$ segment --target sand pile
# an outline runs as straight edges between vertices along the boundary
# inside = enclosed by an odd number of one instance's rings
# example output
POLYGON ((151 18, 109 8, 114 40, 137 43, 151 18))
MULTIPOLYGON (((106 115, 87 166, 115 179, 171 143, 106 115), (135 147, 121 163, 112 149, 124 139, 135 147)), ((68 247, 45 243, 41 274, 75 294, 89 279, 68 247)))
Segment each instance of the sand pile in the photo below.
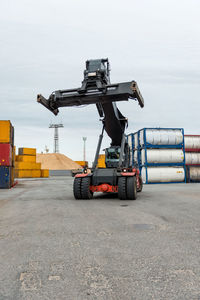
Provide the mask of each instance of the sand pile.
POLYGON ((49 153, 47 154, 37 154, 36 159, 37 163, 41 163, 42 169, 57 170, 66 170, 81 169, 82 167, 69 158, 63 154, 57 153, 49 153))

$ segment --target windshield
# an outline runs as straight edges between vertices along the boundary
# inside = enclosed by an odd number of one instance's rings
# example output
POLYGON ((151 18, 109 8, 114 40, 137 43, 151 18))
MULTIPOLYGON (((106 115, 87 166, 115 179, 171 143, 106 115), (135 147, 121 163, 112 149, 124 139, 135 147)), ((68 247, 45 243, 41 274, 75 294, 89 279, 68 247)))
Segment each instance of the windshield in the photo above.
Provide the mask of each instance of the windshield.
POLYGON ((115 161, 119 160, 120 154, 120 148, 113 148, 111 149, 107 149, 106 161, 107 160, 108 160, 111 161, 109 160, 115 161))
POLYGON ((100 61, 102 60, 92 60, 94 61, 89 61, 88 67, 88 71, 90 72, 94 72, 98 70, 99 68, 99 70, 103 70, 104 68, 104 64, 100 61))

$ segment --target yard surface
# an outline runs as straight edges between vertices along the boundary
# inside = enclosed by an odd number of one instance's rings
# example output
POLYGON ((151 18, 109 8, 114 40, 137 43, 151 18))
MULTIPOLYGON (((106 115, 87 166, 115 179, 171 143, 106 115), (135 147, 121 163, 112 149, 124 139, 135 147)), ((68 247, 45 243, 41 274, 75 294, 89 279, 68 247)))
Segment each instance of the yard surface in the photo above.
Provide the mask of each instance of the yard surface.
POLYGON ((9 299, 17 300, 26 299, 55 299, 59 300, 112 299, 120 300, 133 299, 141 300, 156 299, 200 300, 200 184, 171 184, 145 185, 142 193, 139 193, 136 201, 123 201, 118 199, 116 195, 96 194, 93 200, 75 200, 72 193, 73 179, 69 177, 53 177, 46 179, 20 180, 18 185, 10 190, 0 190, 0 300, 9 299))

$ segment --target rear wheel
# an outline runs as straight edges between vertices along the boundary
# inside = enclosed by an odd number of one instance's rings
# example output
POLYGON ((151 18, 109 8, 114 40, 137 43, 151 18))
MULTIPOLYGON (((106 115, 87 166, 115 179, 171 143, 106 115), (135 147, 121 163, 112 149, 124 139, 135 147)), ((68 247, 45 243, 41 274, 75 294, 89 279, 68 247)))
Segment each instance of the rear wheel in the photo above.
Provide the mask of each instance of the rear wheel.
POLYGON ((127 180, 127 199, 132 200, 136 200, 137 196, 137 186, 136 177, 134 176, 132 177, 128 177, 127 180))
POLYGON ((90 177, 83 177, 82 180, 81 185, 81 189, 82 199, 91 199, 93 197, 93 193, 90 190, 90 177))
POLYGON ((82 198, 81 191, 81 184, 82 178, 75 178, 74 180, 73 187, 73 191, 75 199, 80 199, 82 198))
POLYGON ((118 195, 119 199, 124 200, 128 199, 127 198, 126 187, 127 184, 126 177, 119 177, 118 180, 118 195))

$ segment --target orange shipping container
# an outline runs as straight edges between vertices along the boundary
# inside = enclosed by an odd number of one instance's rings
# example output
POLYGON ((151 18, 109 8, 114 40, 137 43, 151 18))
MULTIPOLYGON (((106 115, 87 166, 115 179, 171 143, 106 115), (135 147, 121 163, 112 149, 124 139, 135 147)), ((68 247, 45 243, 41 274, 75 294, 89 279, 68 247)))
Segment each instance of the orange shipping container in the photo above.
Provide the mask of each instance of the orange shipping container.
POLYGON ((8 143, 13 145, 14 141, 14 129, 10 121, 9 120, 5 121, 2 121, 1 119, 0 124, 0 143, 8 143))
POLYGON ((18 178, 40 178, 41 176, 41 170, 19 170, 15 169, 15 177, 18 178))
POLYGON ((16 155, 16 161, 19 162, 31 162, 36 163, 36 156, 30 155, 16 155))
POLYGON ((42 169, 41 172, 41 177, 44 178, 48 178, 49 176, 49 170, 45 169, 42 169))
POLYGON ((36 155, 36 148, 19 148, 18 150, 18 154, 21 155, 36 155))
POLYGON ((75 161, 75 162, 84 168, 84 167, 88 167, 88 161, 75 161))
POLYGON ((15 168, 19 170, 40 170, 41 168, 41 163, 27 162, 21 162, 17 161, 15 164, 15 168))

